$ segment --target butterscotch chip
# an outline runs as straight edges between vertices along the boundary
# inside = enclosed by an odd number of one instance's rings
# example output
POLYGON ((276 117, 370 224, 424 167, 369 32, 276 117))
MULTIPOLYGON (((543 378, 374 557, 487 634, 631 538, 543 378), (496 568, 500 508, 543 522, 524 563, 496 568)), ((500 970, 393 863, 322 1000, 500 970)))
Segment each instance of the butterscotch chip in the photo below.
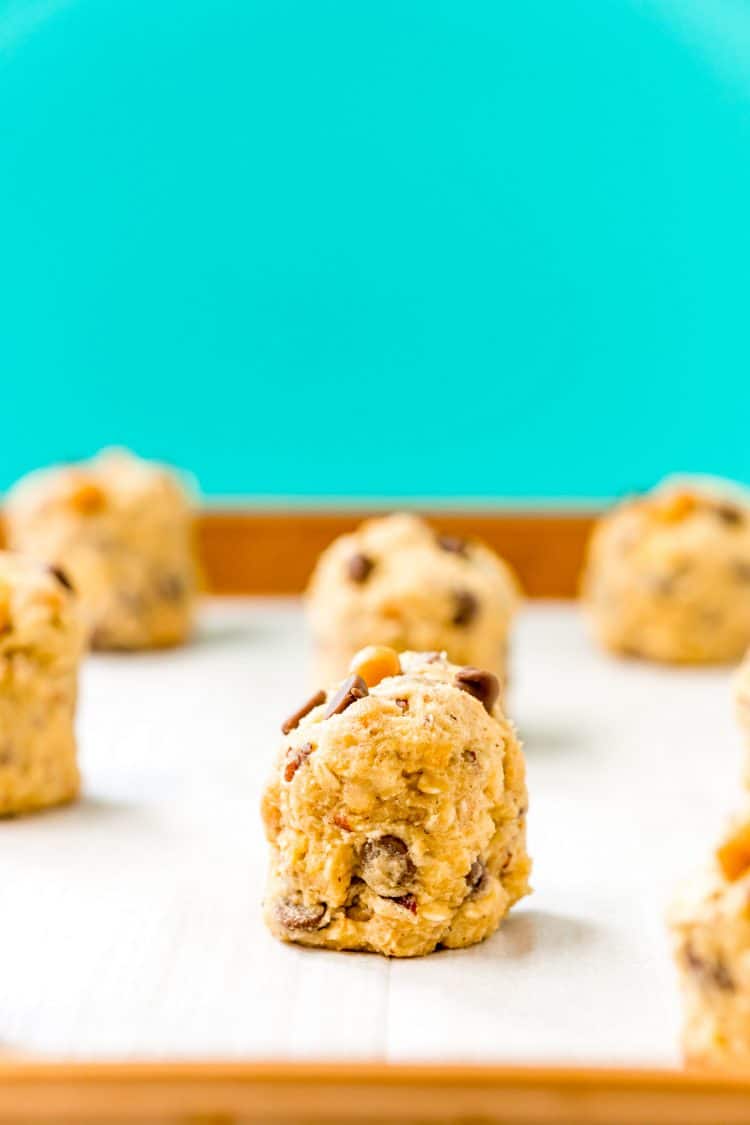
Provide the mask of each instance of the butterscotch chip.
POLYGON ((73 483, 69 495, 69 503, 78 513, 86 515, 94 514, 102 510, 106 503, 106 496, 101 486, 90 480, 82 479, 73 483))
POLYGON ((102 454, 78 467, 52 469, 32 474, 13 488, 7 502, 7 526, 10 546, 53 564, 61 584, 76 588, 91 647, 129 650, 181 644, 189 634, 194 614, 197 580, 191 498, 175 473, 121 451, 102 454))
POLYGON ((678 522, 694 512, 698 506, 699 500, 695 493, 691 491, 676 491, 667 494, 658 502, 654 506, 653 511, 657 517, 668 522, 678 522))
POLYGON ((726 879, 733 882, 750 870, 750 821, 739 826, 733 834, 722 844, 717 848, 716 857, 720 867, 726 879))
POLYGON ((404 652, 399 659, 401 671, 370 686, 353 674, 330 695, 326 712, 307 715, 285 739, 261 807, 272 852, 264 911, 268 927, 280 939, 334 949, 366 949, 392 956, 416 956, 440 947, 463 947, 482 940, 495 930, 514 903, 528 892, 529 861, 525 844, 526 784, 523 758, 515 733, 497 705, 489 712, 495 678, 475 669, 459 669, 441 657, 430 662, 423 653, 404 652), (356 689, 368 696, 358 707, 356 689), (477 706, 477 691, 486 705, 477 706))
POLYGON ((373 687, 386 677, 397 675, 402 671, 397 651, 387 646, 376 646, 372 645, 364 648, 352 658, 349 668, 350 673, 360 676, 369 688, 373 687))
POLYGON ((4 582, 0 582, 0 633, 5 631, 10 628, 11 620, 11 591, 8 585, 4 582))

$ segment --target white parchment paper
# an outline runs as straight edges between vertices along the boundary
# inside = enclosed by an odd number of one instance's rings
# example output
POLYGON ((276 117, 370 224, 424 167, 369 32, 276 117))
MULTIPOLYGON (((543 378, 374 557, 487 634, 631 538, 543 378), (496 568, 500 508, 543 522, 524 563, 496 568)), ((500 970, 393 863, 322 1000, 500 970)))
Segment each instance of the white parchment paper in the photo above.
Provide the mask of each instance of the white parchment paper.
POLYGON ((86 784, 83 800, 72 808, 0 824, 0 1051, 74 1058, 326 1058, 519 1062, 672 1064, 677 1061, 678 1004, 662 916, 675 883, 700 862, 739 795, 740 742, 733 723, 729 672, 662 669, 605 658, 591 648, 572 604, 535 604, 523 613, 516 639, 510 708, 526 744, 531 802, 530 833, 535 889, 494 938, 477 947, 399 963, 364 954, 332 954, 280 945, 267 934, 259 917, 267 856, 257 807, 282 720, 307 695, 307 644, 299 606, 294 601, 246 600, 207 604, 196 643, 172 654, 90 657, 84 670, 79 727, 86 784))

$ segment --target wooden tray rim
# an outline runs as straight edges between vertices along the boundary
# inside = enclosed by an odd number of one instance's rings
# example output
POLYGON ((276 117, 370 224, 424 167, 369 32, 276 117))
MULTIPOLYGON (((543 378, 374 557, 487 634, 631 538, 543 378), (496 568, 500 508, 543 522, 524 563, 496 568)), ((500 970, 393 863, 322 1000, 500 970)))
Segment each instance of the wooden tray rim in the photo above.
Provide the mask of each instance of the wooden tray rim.
POLYGON ((468 1065, 258 1061, 104 1062, 35 1061, 7 1059, 0 1061, 0 1121, 141 1122, 276 1122, 475 1121, 526 1123, 599 1123, 654 1122, 660 1125, 725 1125, 750 1121, 750 1075, 669 1068, 468 1065))

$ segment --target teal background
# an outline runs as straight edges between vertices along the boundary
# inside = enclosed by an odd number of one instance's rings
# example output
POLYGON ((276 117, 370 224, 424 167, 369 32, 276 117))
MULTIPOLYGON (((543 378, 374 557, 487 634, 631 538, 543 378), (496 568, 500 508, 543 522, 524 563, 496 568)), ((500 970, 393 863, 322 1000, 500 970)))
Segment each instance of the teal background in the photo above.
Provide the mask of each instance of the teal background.
POLYGON ((103 443, 122 442, 193 469, 209 494, 607 496, 638 487, 675 468, 750 477, 748 432, 750 140, 750 6, 743 0, 376 0, 232 0, 69 0, 0 2, 0 359, 3 383, 0 488, 39 462, 88 454, 103 443))

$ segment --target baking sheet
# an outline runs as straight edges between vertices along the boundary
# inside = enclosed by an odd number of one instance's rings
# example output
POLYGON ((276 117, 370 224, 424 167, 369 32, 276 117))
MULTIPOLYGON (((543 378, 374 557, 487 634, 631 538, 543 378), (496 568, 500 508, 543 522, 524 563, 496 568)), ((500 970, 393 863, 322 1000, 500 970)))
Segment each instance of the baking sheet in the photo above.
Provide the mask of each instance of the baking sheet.
POLYGON ((265 932, 260 915, 267 854, 257 811, 260 793, 277 743, 279 723, 307 692, 307 642, 299 605, 295 600, 243 599, 207 603, 195 644, 174 653, 91 656, 83 672, 79 727, 86 794, 76 807, 0 823, 0 1053, 84 1059, 335 1059, 670 1065, 677 1062, 678 1004, 662 919, 673 885, 701 860, 739 794, 740 742, 734 727, 728 671, 667 670, 605 658, 591 648, 572 604, 536 603, 525 609, 517 629, 510 708, 526 744, 530 789, 529 845, 535 860, 534 894, 515 909, 498 934, 479 947, 395 962, 367 954, 336 954, 279 944, 265 932))

